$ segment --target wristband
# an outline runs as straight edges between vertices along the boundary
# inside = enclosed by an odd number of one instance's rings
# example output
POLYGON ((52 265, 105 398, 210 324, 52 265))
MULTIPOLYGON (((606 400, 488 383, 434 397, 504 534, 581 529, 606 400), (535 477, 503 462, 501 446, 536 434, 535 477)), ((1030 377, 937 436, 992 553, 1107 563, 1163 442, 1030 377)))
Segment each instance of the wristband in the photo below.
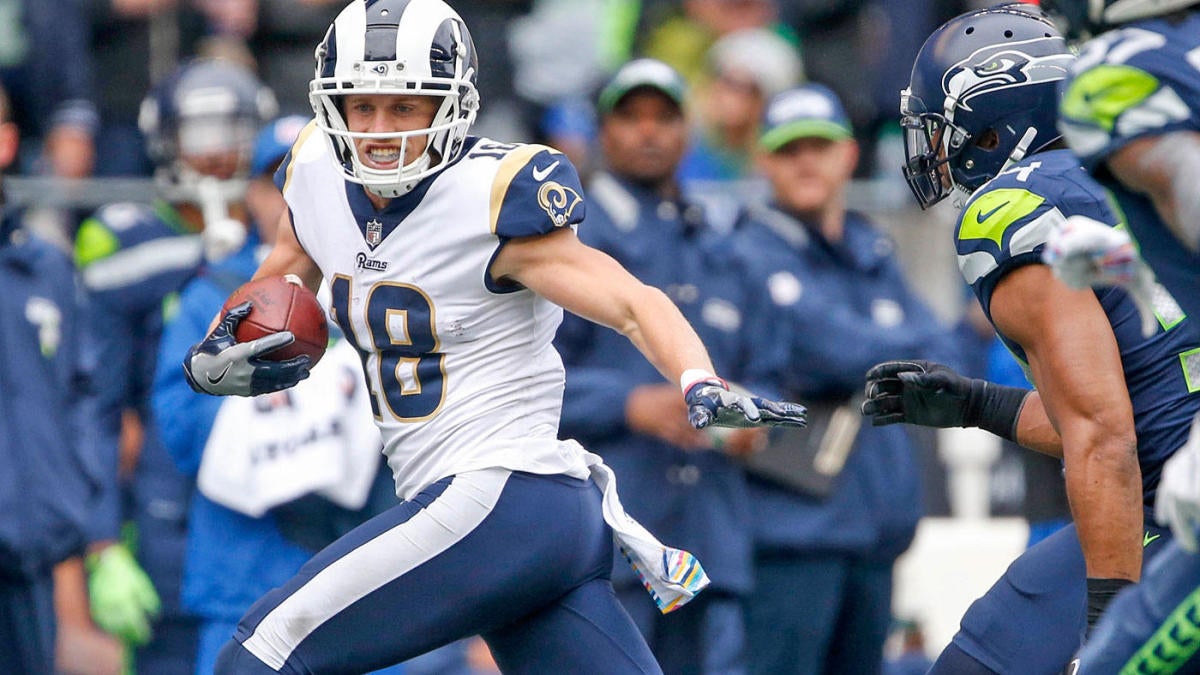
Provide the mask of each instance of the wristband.
POLYGON ((1012 442, 1016 442, 1018 421, 1026 399, 1031 394, 1032 390, 995 384, 981 379, 976 379, 971 381, 971 389, 964 414, 964 426, 981 428, 1012 442))
POLYGON ((701 382, 708 381, 728 389, 727 383, 722 379, 711 372, 703 369, 686 369, 680 377, 680 384, 681 392, 686 395, 689 389, 696 384, 701 382))
POLYGON ((1090 632, 1115 596, 1124 588, 1135 582, 1127 579, 1087 578, 1086 582, 1087 588, 1087 627, 1090 632))

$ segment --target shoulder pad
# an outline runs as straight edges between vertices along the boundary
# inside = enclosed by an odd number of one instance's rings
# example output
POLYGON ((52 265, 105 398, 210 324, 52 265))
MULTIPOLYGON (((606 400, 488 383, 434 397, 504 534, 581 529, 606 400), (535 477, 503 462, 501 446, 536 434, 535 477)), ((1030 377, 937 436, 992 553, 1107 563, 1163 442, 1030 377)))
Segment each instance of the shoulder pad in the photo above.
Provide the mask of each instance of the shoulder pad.
POLYGON ((492 182, 490 204, 490 222, 492 232, 500 237, 509 238, 545 234, 557 228, 576 225, 583 220, 586 212, 580 179, 574 166, 566 156, 554 149, 540 145, 518 145, 502 157, 492 182))

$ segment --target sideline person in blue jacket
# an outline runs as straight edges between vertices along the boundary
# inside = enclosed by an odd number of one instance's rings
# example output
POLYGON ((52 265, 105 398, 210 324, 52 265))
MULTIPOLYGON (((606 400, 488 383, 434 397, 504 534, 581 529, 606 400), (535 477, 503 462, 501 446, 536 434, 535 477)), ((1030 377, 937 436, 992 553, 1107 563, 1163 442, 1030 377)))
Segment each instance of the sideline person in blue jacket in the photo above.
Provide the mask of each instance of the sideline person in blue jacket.
MULTIPOLYGON (((959 361, 950 334, 908 288, 894 253, 894 244, 862 215, 847 210, 845 192, 859 155, 842 103, 827 87, 811 84, 779 94, 768 106, 760 140, 759 166, 772 188, 770 205, 751 208, 738 226, 737 253, 753 260, 763 275, 774 318, 790 330, 791 364, 772 383, 774 388, 803 400, 813 409, 847 403, 861 390, 863 374, 880 358, 897 354, 959 361)), ((827 495, 808 494, 757 472, 749 478, 755 554, 755 588, 748 604, 747 623, 751 673, 878 673, 890 620, 893 563, 909 547, 922 511, 919 467, 912 441, 902 430, 862 425, 827 495)), ((815 416, 806 433, 822 434, 822 424, 815 416)))
MULTIPOLYGON (((64 253, 21 228, 21 213, 4 207, 3 193, 0 189, 0 356, 0 653, 0 672, 45 675, 54 672, 56 625, 53 570, 56 564, 83 552, 88 510, 97 491, 98 473, 84 443, 95 434, 88 424, 93 417, 82 412, 87 371, 83 355, 84 329, 73 265, 64 253)), ((17 150, 17 127, 10 120, 5 92, 0 87, 0 171, 12 164, 17 150)))
MULTIPOLYGON (((623 335, 567 314, 555 342, 566 367, 566 387, 560 434, 580 439, 613 468, 632 514, 649 528, 694 553, 703 563, 713 583, 707 591, 680 612, 662 616, 623 564, 614 565, 613 582, 620 600, 636 621, 665 673, 745 673, 743 601, 751 586, 751 542, 744 474, 730 455, 749 450, 760 435, 750 432, 719 439, 689 426, 676 386, 666 383, 623 335)), ((687 142, 683 81, 667 64, 643 58, 624 65, 599 94, 600 142, 606 166, 587 186, 591 203, 586 221, 579 231, 580 240, 613 256, 644 283, 659 288, 671 298, 700 335, 719 371, 740 380, 754 379, 754 367, 766 368, 766 348, 777 342, 762 337, 764 315, 741 270, 728 255, 724 237, 712 230, 702 210, 681 194, 675 175, 687 142), (750 347, 762 342, 761 354, 750 347)))

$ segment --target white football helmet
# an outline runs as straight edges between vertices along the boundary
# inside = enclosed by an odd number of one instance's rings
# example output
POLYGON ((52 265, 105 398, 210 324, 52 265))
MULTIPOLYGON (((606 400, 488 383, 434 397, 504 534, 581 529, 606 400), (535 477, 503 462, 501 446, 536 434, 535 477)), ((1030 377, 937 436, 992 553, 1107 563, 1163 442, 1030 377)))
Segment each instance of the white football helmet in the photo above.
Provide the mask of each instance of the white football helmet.
POLYGON ((477 54, 466 25, 457 13, 442 0, 354 0, 334 20, 316 51, 316 74, 310 85, 310 100, 319 126, 325 133, 348 181, 357 182, 376 195, 389 199, 410 192, 421 180, 439 171, 457 158, 480 105, 476 86, 477 54), (429 128, 394 133, 350 132, 341 107, 341 99, 350 93, 426 95, 443 99, 429 128), (400 139, 402 162, 394 169, 381 170, 364 165, 355 148, 355 140, 374 138, 400 139), (429 139, 422 154, 406 165, 403 160, 408 139, 423 136, 429 139))

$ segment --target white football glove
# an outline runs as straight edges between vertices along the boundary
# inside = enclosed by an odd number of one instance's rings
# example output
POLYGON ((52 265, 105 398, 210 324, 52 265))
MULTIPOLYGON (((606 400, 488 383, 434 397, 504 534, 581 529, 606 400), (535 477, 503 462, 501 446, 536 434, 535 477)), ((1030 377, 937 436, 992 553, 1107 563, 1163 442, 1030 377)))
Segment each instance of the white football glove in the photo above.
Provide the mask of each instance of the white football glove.
POLYGON ((1188 551, 1197 552, 1197 532, 1200 527, 1200 413, 1194 420, 1188 441, 1168 459, 1164 465, 1156 496, 1155 517, 1159 523, 1170 527, 1177 541, 1188 551))
POLYGON ((1140 256, 1128 232, 1085 216, 1075 215, 1067 218, 1064 224, 1051 235, 1043 251, 1043 259, 1060 279, 1070 287, 1081 289, 1091 286, 1118 286, 1126 289, 1137 306, 1142 320, 1142 330, 1144 337, 1153 334, 1157 327, 1153 300, 1155 285, 1154 274, 1140 256))

